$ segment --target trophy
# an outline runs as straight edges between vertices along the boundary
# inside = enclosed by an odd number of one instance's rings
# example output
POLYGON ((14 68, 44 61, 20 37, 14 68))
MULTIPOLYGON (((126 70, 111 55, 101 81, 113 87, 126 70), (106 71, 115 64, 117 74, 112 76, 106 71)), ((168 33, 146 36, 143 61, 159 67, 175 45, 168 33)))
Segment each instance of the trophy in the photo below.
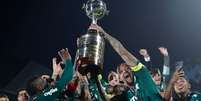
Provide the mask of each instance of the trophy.
POLYGON ((97 24, 97 20, 101 19, 103 17, 107 14, 108 14, 108 9, 107 11, 106 4, 101 0, 87 0, 89 1, 85 4, 84 5, 83 7, 85 11, 87 16, 92 20, 92 24, 97 24))
MULTIPOLYGON (((92 74, 99 74, 102 70, 103 69, 104 53, 105 44, 104 39, 98 31, 93 29, 88 29, 87 33, 84 35, 83 35, 77 39, 77 48, 78 46, 77 55, 77 61, 81 61, 81 63, 78 67, 78 71, 83 75, 85 75, 90 72, 92 74)), ((86 4, 84 4, 84 7, 83 7, 85 11, 87 16, 92 20, 92 24, 97 24, 97 21, 103 17, 108 13, 106 6, 106 4, 101 0, 88 0, 86 4)))

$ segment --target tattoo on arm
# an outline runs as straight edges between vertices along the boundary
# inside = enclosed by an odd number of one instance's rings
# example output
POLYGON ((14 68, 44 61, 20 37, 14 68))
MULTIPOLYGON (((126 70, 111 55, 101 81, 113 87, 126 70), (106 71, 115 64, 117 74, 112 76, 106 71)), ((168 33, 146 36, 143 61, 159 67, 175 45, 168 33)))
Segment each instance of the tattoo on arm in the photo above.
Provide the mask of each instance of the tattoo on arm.
POLYGON ((128 65, 133 66, 137 65, 138 61, 138 59, 134 56, 123 46, 121 42, 113 37, 106 33, 105 34, 106 41, 107 39, 111 45, 114 49, 121 57, 128 65))

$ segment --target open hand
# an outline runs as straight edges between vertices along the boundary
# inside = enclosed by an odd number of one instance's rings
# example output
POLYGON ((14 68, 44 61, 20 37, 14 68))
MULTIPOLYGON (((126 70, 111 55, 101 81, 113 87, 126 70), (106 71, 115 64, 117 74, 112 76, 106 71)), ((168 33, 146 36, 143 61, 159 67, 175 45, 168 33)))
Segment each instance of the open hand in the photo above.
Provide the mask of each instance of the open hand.
POLYGON ((141 53, 139 54, 145 57, 148 57, 149 55, 146 49, 140 49, 139 53, 141 53))
POLYGON ((176 70, 173 74, 172 78, 171 79, 170 81, 173 85, 179 78, 180 77, 184 77, 185 76, 184 72, 182 68, 180 68, 176 69, 176 70))
POLYGON ((64 62, 69 59, 71 59, 70 53, 69 53, 67 48, 65 49, 61 49, 58 53, 62 60, 64 62))
POLYGON ((98 30, 96 31, 98 32, 102 35, 104 36, 105 35, 105 31, 102 29, 104 28, 102 28, 96 24, 91 24, 89 28, 90 29, 98 30))
POLYGON ((167 48, 163 47, 160 47, 158 48, 161 54, 165 56, 168 56, 168 53, 167 48))
POLYGON ((55 58, 52 59, 52 60, 53 74, 59 75, 59 74, 63 72, 61 71, 63 71, 61 66, 61 62, 57 63, 56 61, 58 60, 55 58))

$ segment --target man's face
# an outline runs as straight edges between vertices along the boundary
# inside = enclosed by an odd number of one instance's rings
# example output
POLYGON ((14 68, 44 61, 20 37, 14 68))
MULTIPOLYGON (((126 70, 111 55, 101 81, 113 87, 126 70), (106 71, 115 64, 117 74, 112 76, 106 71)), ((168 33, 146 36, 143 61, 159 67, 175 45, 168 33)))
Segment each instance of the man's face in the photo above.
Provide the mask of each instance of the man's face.
POLYGON ((178 94, 185 93, 189 91, 190 85, 187 80, 183 77, 181 77, 175 82, 174 86, 175 92, 178 94))
POLYGON ((124 78, 127 83, 130 84, 133 82, 133 77, 131 71, 126 71, 123 75, 124 78))
POLYGON ((156 85, 160 85, 161 83, 161 75, 157 73, 153 75, 152 74, 152 78, 156 85))
POLYGON ((123 71, 125 72, 121 72, 119 75, 120 79, 120 82, 124 84, 129 85, 133 83, 133 76, 131 71, 123 71))
POLYGON ((123 82, 127 84, 129 84, 133 83, 133 77, 132 72, 128 66, 129 65, 124 64, 126 63, 121 63, 123 64, 120 64, 119 69, 119 74, 118 74, 121 82, 123 83, 123 82))
POLYGON ((48 85, 47 80, 46 78, 38 77, 36 81, 35 80, 36 84, 36 89, 38 89, 38 91, 42 91, 44 89, 46 89, 44 88, 48 85))
POLYGON ((17 100, 18 98, 18 101, 28 101, 29 96, 26 90, 22 90, 20 91, 19 91, 18 96, 17 100))
POLYGON ((123 63, 121 65, 120 63, 119 69, 119 73, 123 73, 121 72, 126 71, 129 69, 127 65, 123 63))
POLYGON ((119 79, 117 74, 112 74, 109 78, 108 82, 109 80, 109 85, 114 86, 115 86, 119 83, 119 79))

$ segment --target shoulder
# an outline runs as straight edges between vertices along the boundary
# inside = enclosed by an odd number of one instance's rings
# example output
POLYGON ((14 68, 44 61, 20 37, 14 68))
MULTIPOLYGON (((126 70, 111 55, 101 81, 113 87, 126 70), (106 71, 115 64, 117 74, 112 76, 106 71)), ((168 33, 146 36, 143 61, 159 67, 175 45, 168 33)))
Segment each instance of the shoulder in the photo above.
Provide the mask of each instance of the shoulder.
POLYGON ((192 100, 193 99, 200 99, 201 101, 201 93, 199 92, 192 92, 190 96, 192 100))

